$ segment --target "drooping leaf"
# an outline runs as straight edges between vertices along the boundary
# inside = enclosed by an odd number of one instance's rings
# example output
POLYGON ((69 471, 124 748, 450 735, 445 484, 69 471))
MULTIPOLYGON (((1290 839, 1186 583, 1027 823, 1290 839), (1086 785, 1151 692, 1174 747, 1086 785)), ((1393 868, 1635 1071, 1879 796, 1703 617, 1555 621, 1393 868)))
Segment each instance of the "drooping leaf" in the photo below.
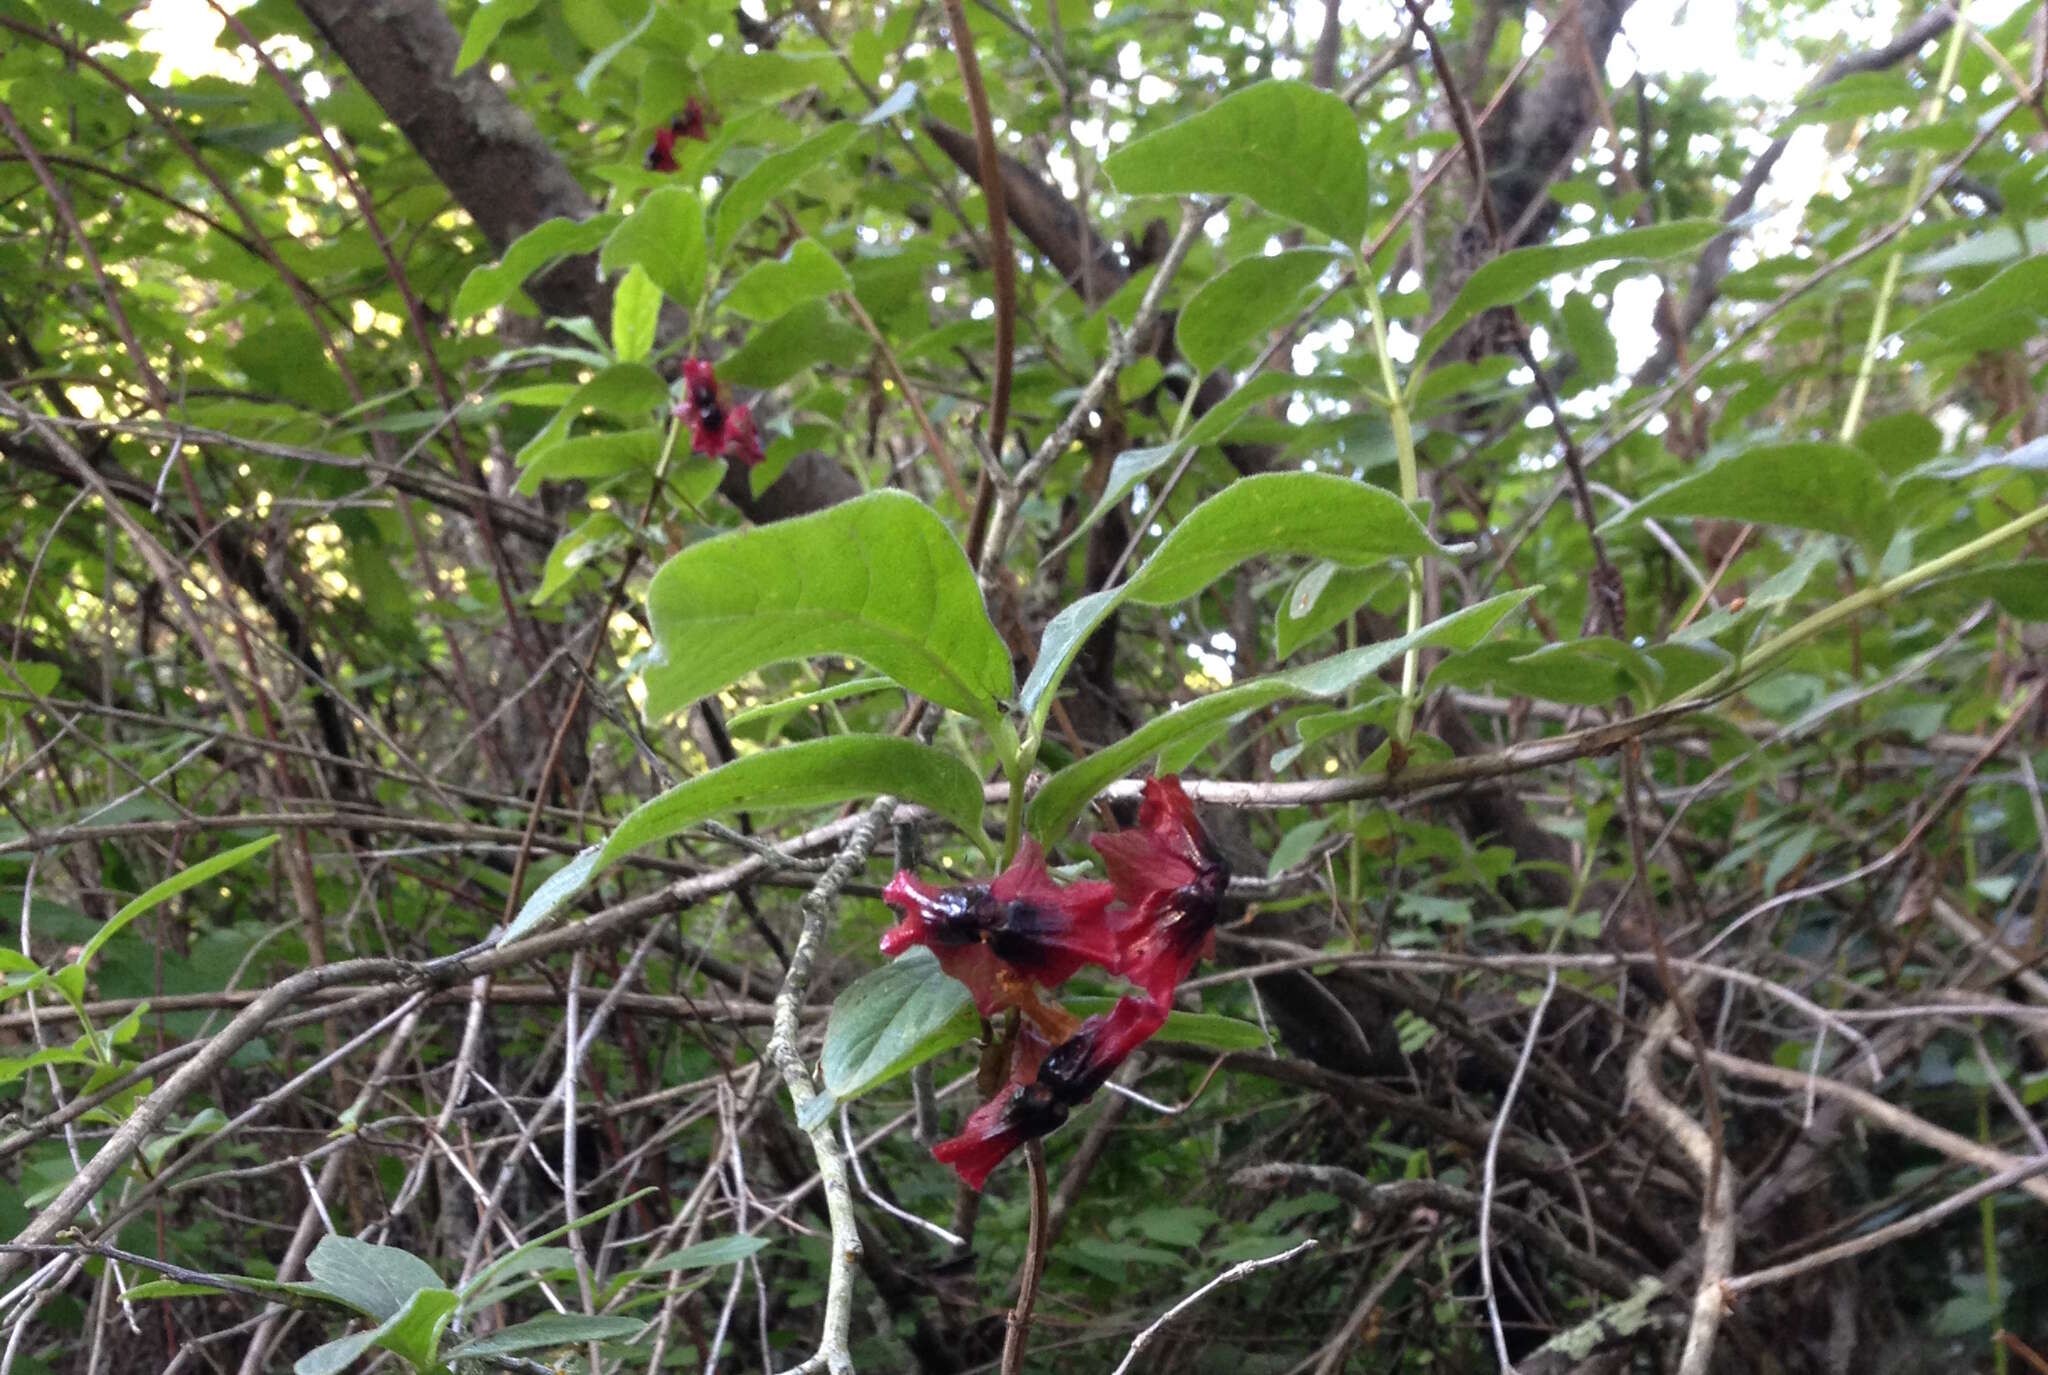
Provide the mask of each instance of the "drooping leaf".
POLYGON ((629 813, 603 842, 580 853, 535 889, 498 940, 500 944, 517 939, 550 917, 604 871, 635 852, 712 817, 735 812, 824 805, 888 792, 929 808, 975 838, 981 837, 982 787, 976 774, 953 755, 912 740, 878 735, 848 735, 799 742, 739 758, 675 786, 629 813))
MULTIPOLYGON (((1174 1009, 1156 1034, 1157 1039, 1222 1051, 1264 1050, 1269 1047, 1269 1037, 1256 1024, 1220 1014, 1185 1012, 1174 1009)), ((1082 1017, 1110 1012, 1119 1000, 1113 996, 1071 995, 1061 999, 1064 1007, 1082 1017)))
POLYGON ((1893 525, 1887 488, 1871 456, 1847 445, 1812 442, 1760 446, 1740 452, 1665 486, 1604 524, 1609 527, 1652 516, 1709 517, 1824 531, 1854 538, 1879 549, 1889 538, 1893 525))
POLYGON ((1265 80, 1227 97, 1211 107, 1125 145, 1105 159, 1104 168, 1122 195, 1228 194, 1245 196, 1265 209, 1354 247, 1362 240, 1369 201, 1367 157, 1351 107, 1334 94, 1297 80, 1265 80))
POLYGON ((1014 686, 1008 653, 987 616, 975 576, 947 525, 929 508, 903 492, 879 491, 815 514, 702 541, 673 556, 654 577, 648 593, 648 613, 662 662, 647 669, 648 713, 657 719, 766 665, 814 655, 843 654, 866 662, 910 691, 940 705, 987 721, 998 717, 1014 686))

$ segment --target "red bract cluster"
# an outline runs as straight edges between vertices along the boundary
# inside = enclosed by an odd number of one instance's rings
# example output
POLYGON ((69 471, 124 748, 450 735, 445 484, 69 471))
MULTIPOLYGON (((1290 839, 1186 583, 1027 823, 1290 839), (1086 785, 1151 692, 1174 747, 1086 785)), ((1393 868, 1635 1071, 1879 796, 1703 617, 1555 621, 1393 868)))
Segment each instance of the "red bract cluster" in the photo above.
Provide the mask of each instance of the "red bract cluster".
POLYGON ((668 127, 658 131, 645 157, 645 167, 651 171, 670 173, 679 170, 673 151, 678 139, 709 140, 707 127, 710 117, 705 109, 695 97, 690 97, 682 114, 674 117, 668 127))
POLYGON ((1176 776, 1147 779, 1137 827, 1090 841, 1103 858, 1111 881, 1061 883, 1052 877, 1037 843, 1026 840, 1010 867, 990 882, 939 888, 899 871, 883 894, 903 918, 882 937, 882 951, 894 956, 917 944, 931 948, 944 971, 967 986, 984 1018, 1013 1007, 1022 1013, 1007 1085, 968 1119, 960 1135, 935 1147, 933 1154, 977 1190, 995 1166, 1022 1143, 1048 1134, 1105 1083, 1118 1066, 1164 1024, 1175 990, 1210 948, 1229 876, 1228 866, 1215 854, 1176 776), (1088 964, 1127 978, 1143 990, 1143 997, 1122 997, 1113 1010, 1081 1022, 1041 998, 1088 964))
POLYGON ((692 451, 709 457, 727 459, 751 467, 763 461, 763 453, 751 411, 746 404, 732 404, 724 387, 720 384, 710 361, 692 358, 683 363, 684 396, 675 409, 675 415, 690 425, 692 451))

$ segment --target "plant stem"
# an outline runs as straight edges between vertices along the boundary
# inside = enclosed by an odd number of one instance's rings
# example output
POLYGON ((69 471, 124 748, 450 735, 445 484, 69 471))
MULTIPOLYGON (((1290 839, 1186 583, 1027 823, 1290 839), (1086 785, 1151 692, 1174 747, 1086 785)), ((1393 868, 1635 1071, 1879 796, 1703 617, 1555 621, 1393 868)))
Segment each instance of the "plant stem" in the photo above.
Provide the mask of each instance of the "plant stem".
POLYGON ((1048 1244, 1049 1220, 1047 1177, 1042 1142, 1033 1139, 1025 1147, 1030 1179, 1030 1230, 1024 1270, 1016 1303, 1009 1316, 1000 1369, 1002 1375, 1017 1375, 1022 1369, 1034 1307, 1048 1244))
POLYGON ((2011 540, 2048 521, 2048 504, 2044 504, 1973 540, 1814 613, 1759 645, 1744 660, 1728 667, 1673 699, 1666 707, 1711 698, 1730 690, 1737 679, 1767 667, 1770 663, 1837 624, 1965 564, 1979 554, 2011 540))
MULTIPOLYGON (((1412 504, 1420 499, 1418 466, 1407 396, 1396 376, 1385 323, 1385 311, 1370 261, 1362 264, 1358 276, 1365 293, 1375 351, 1379 361, 1396 448, 1399 490, 1402 501, 1412 504)), ((1419 681, 1419 646, 1411 646, 1403 656, 1400 700, 1394 735, 1404 745, 1412 732, 1419 681)), ((1412 637, 1421 627, 1422 591, 1420 559, 1409 561, 1406 569, 1409 586, 1406 633, 1412 637)))

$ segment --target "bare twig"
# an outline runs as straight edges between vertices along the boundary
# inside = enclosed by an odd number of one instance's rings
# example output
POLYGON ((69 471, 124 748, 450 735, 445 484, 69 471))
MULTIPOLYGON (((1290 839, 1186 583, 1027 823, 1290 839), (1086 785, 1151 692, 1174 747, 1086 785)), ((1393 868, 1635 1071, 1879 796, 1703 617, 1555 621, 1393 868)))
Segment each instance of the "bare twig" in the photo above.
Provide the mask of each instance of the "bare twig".
POLYGON ((1169 1308, 1157 1319, 1136 1335, 1125 1355, 1110 1375, 1125 1375, 1139 1355, 1168 1323, 1212 1292, 1260 1270, 1280 1265, 1315 1248, 1319 1243, 1311 1237, 1273 1256, 1240 1262, 1226 1269, 1169 1308))

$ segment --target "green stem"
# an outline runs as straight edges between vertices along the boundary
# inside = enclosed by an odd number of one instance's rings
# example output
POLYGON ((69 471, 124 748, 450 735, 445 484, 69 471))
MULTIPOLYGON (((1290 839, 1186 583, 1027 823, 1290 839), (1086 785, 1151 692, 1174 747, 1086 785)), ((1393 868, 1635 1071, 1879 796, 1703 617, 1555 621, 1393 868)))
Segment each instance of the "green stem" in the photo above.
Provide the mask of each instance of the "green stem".
MULTIPOLYGON (((1357 277, 1364 288, 1375 351, 1379 361, 1396 448, 1400 498, 1412 504, 1420 499, 1418 464, 1407 397, 1397 378, 1387 335, 1384 307, 1370 262, 1362 264, 1357 277)), ((1400 700, 1394 738, 1405 744, 1411 734, 1419 687, 1419 646, 1411 646, 1403 656, 1400 700)), ((1406 569, 1409 586, 1406 632, 1411 637, 1421 628, 1422 610, 1421 564, 1419 559, 1410 561, 1406 569)))
MULTIPOLYGON (((1987 1196, 1979 1204, 1986 1297, 1993 1316, 1992 1323, 1994 1329, 2003 1328, 2002 1301, 1994 1198, 1987 1196)), ((1978 1122, 1980 1142, 1988 1144, 1991 1139, 1988 1089, 1980 1089, 1978 1095, 1978 1122)), ((1993 1340, 1994 1375, 2008 1375, 2007 1351, 2003 1342, 1993 1340)))
POLYGON ((1742 661, 1718 673, 1676 697, 1669 705, 1710 699, 1727 691, 1743 675, 1754 675, 1785 654, 1850 618, 1970 562, 1978 555, 2007 542, 2048 521, 2047 503, 1981 536, 1809 616, 1760 644, 1742 661))
MULTIPOLYGON (((1872 383, 1877 356, 1888 331, 1888 318, 1901 272, 1904 253, 1902 248, 1894 248, 1889 256, 1875 302, 1871 324, 1839 432, 1840 442, 1851 443, 1859 429, 1861 416, 1872 383)), ((1967 24, 1968 0, 1960 0, 1937 84, 1923 114, 1923 122, 1932 123, 1937 118, 1940 105, 1954 81, 1961 43, 1967 24)), ((1906 204, 1911 207, 1920 201, 1933 159, 1925 149, 1914 160, 1906 195, 1906 204)))

